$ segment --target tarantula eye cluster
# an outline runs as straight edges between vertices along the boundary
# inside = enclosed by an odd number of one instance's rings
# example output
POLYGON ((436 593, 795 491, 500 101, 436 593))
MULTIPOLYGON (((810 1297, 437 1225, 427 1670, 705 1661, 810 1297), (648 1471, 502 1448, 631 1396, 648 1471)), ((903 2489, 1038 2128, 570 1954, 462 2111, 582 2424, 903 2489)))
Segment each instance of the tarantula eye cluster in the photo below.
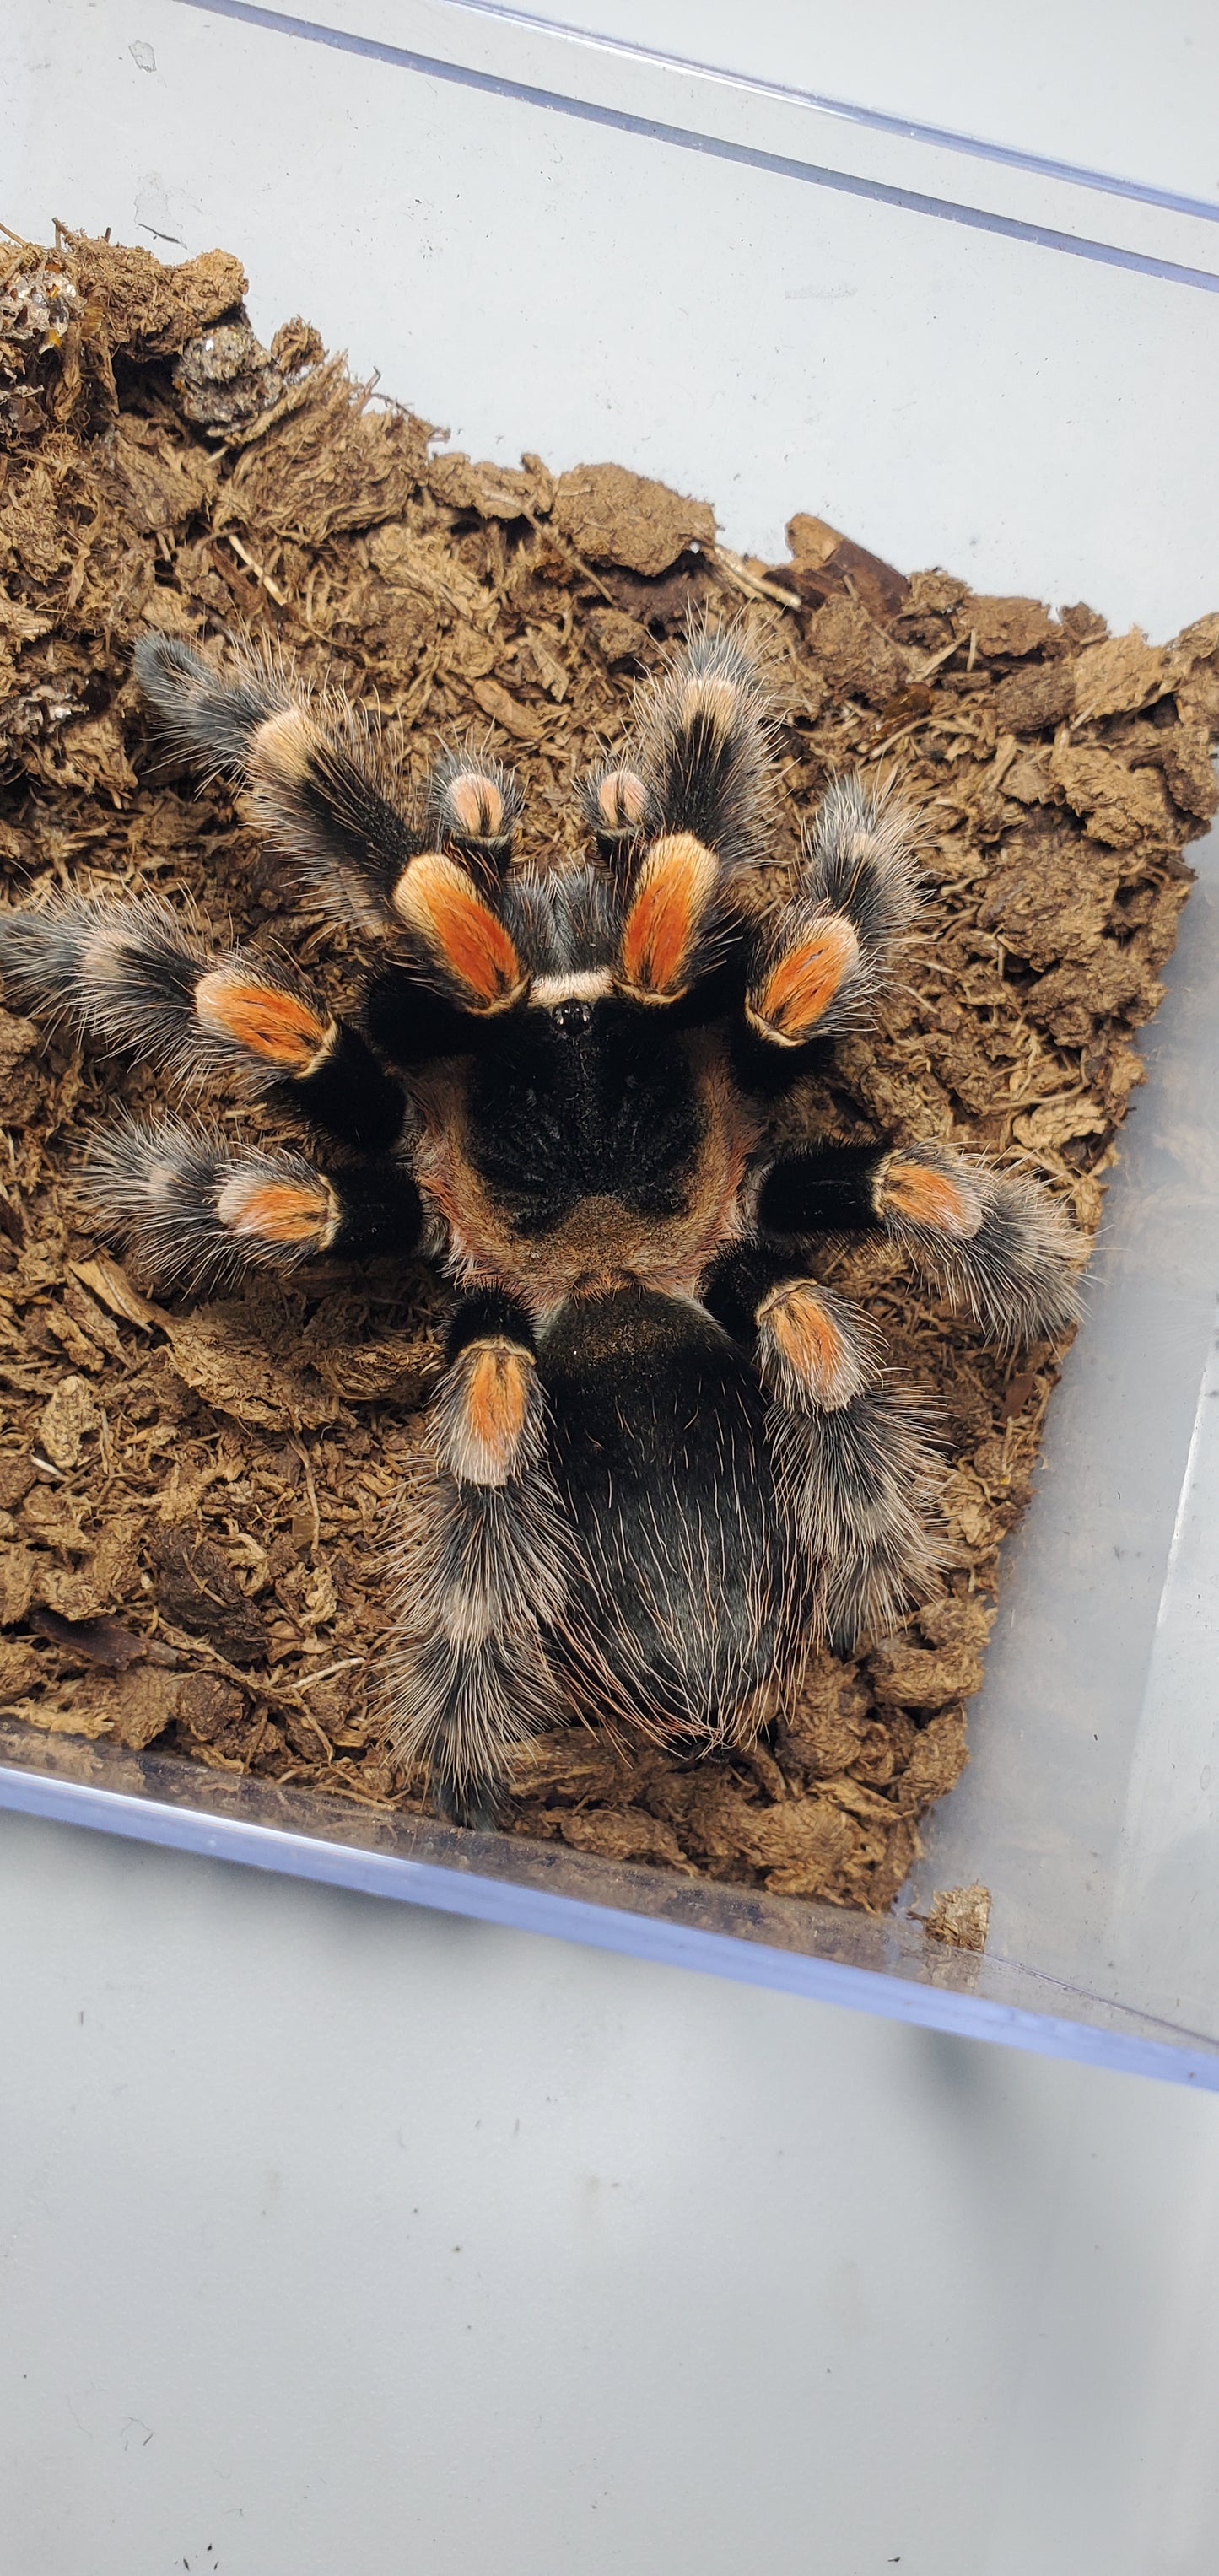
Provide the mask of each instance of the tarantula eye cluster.
POLYGON ((167 730, 205 769, 238 779, 310 903, 386 943, 355 1016, 338 1020, 278 956, 212 946, 167 903, 65 896, 0 922, 0 962, 18 996, 191 1082, 224 1075, 343 1149, 333 1170, 289 1151, 243 1150, 199 1120, 129 1121, 100 1135, 91 1158, 91 1196, 105 1224, 163 1281, 204 1287, 258 1266, 289 1272, 318 1254, 427 1256, 453 1283, 446 1370, 433 1410, 434 1481, 409 1623, 391 1673, 398 1744, 428 1766, 436 1803, 465 1822, 490 1817, 520 1741, 566 1716, 617 1717, 686 1752, 747 1739, 814 1641, 843 1647, 890 1622, 932 1573, 936 1465, 916 1394, 883 1373, 871 1327, 816 1275, 829 1243, 857 1231, 888 1236, 1003 1344, 1063 1329, 1077 1314, 1077 1238, 1042 1189, 931 1143, 767 1151, 767 1113, 874 1000, 912 917, 917 886, 908 818, 851 777, 832 786, 804 843, 793 891, 763 916, 743 895, 767 847, 773 788, 762 690, 734 640, 706 631, 640 701, 634 739, 583 783, 587 858, 540 872, 513 864, 521 792, 498 764, 458 750, 439 762, 415 818, 357 711, 248 656, 223 669, 157 635, 137 647, 136 672, 167 730))

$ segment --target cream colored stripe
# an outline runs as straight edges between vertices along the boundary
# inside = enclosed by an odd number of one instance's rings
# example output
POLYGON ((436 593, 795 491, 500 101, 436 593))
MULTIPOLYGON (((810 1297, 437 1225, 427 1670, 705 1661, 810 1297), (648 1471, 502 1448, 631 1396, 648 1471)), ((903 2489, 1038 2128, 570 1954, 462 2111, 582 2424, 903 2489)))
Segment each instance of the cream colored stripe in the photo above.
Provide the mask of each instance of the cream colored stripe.
POLYGON ((531 1005, 549 1008, 570 999, 593 1001, 603 997, 612 990, 613 980, 609 967, 597 970, 583 970, 567 975, 558 975, 536 978, 531 985, 529 999, 531 1005))

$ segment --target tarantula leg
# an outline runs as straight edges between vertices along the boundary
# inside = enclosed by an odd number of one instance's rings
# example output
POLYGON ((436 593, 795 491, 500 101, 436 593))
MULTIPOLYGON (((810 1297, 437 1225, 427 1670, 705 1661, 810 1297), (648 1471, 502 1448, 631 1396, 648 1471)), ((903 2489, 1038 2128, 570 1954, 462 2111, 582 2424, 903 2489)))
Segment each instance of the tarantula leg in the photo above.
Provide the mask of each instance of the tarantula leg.
POLYGON ((937 1564, 935 1510, 944 1472, 927 1436, 928 1412, 912 1389, 890 1385, 863 1389, 838 1406, 774 1404, 770 1421, 779 1492, 796 1538, 816 1569, 825 1634, 834 1652, 851 1652, 862 1636, 885 1634, 908 1607, 931 1587, 937 1564))
POLYGON ((427 1767, 435 1803, 458 1822, 491 1822, 516 1748, 556 1717, 559 1696, 543 1643, 543 1629, 561 1615, 575 1552, 575 1536, 564 1518, 546 1458, 546 1411, 529 1317, 515 1300, 491 1291, 464 1302, 449 1332, 447 1370, 431 1414, 438 1473, 411 1563, 403 1604, 410 1628, 392 1658, 393 1744, 402 1755, 427 1767))
POLYGON ((157 897, 122 904, 86 896, 63 896, 40 908, 0 917, 0 966, 28 1005, 67 1013, 83 1033, 134 1053, 190 1082, 220 1070, 237 1075, 248 1095, 278 1097, 284 1105, 361 1151, 383 1151, 397 1139, 403 1123, 405 1097, 355 1029, 331 1015, 286 961, 237 949, 217 951, 157 897))
POLYGON ((410 859, 428 846, 429 834, 413 828, 400 807, 398 791, 364 715, 334 693, 307 694, 285 666, 249 651, 236 656, 224 672, 179 641, 147 633, 135 647, 135 673, 175 746, 193 755, 206 774, 230 775, 249 787, 254 816, 330 914, 363 930, 383 931, 392 924, 391 895, 410 859))
POLYGON ((895 1150, 841 1151, 792 1156, 777 1163, 762 1184, 758 1220, 768 1232, 800 1238, 838 1228, 883 1228, 1002 1344, 1014 1345, 1069 1330, 1080 1314, 1078 1272, 1084 1248, 1073 1227, 1044 1187, 1020 1174, 998 1173, 935 1142, 895 1150))
POLYGON ((688 835, 713 854, 720 872, 757 860, 768 811, 771 766, 765 696, 750 659, 730 636, 707 629, 692 636, 666 676, 651 683, 638 701, 636 738, 620 757, 601 764, 582 785, 584 813, 606 856, 632 866, 644 841, 655 834, 688 835))
POLYGON ((619 986, 626 997, 646 1005, 667 1005, 683 999, 692 983, 716 961, 706 936, 719 876, 714 855, 690 832, 681 832, 659 836, 646 852, 634 881, 622 929, 619 986))
POLYGON ((392 1066, 408 1071, 442 1058, 467 1055, 477 1046, 482 1020, 424 982, 418 970, 394 964, 372 978, 364 997, 362 1022, 375 1046, 392 1066))
POLYGON ((790 1252, 764 1245, 744 1247, 722 1260, 707 1291, 708 1301, 739 1336, 752 1324, 759 1372, 771 1399, 768 1426, 780 1501, 799 1552, 812 1567, 823 1630, 835 1651, 848 1652, 863 1634, 882 1634, 930 1581, 937 1561, 932 1519, 942 1471, 926 1437, 926 1414, 913 1391, 882 1384, 872 1331, 844 1300, 807 1277, 793 1274, 790 1252))
POLYGON ((916 879, 910 817, 900 804, 869 792, 856 776, 835 782, 823 800, 812 835, 804 842, 799 887, 758 935, 745 1004, 747 1028, 767 1047, 792 1050, 834 1035, 860 1018, 878 988, 915 909, 916 879))
POLYGON ((1079 1270, 1086 1249, 1071 1222, 1043 1186, 1023 1174, 997 1173, 932 1143, 885 1156, 874 1183, 878 1214, 885 1227, 944 1288, 954 1304, 965 1308, 1001 1344, 1013 1347, 1069 1330, 1081 1316, 1079 1270))
POLYGON ((468 747, 446 753, 434 767, 428 785, 425 808, 434 846, 454 848, 462 859, 475 865, 491 881, 502 877, 510 864, 514 834, 523 806, 522 790, 515 776, 497 761, 468 747))
POLYGON ((584 815, 623 887, 625 903, 617 980, 625 997, 646 1005, 673 1005, 721 965, 732 934, 722 895, 731 872, 759 855, 770 773, 764 697, 751 663, 731 638, 706 631, 692 638, 664 680, 653 683, 639 701, 637 739, 618 758, 601 764, 583 784, 584 815))
POLYGON ((488 1017, 511 1007, 524 996, 528 980, 512 937, 495 907, 484 899, 463 861, 431 849, 410 861, 390 893, 393 914, 412 939, 424 973, 445 1000, 466 1012, 488 1017))
POLYGON ((537 1376, 535 1339, 529 1316, 517 1299, 491 1290, 465 1299, 449 1327, 446 1348, 448 1367, 433 1410, 439 1455, 458 1481, 480 1486, 503 1486, 537 1463, 542 1451, 543 1400, 537 1376))
POLYGON ((595 836, 602 855, 617 868, 628 866, 642 839, 656 830, 660 818, 648 783, 626 754, 601 761, 581 782, 580 797, 585 819, 595 836))
POLYGON ((86 1189, 107 1230, 131 1247, 148 1275, 162 1282, 201 1287, 223 1283, 254 1267, 290 1272, 313 1256, 325 1253, 354 1259, 380 1252, 406 1253, 417 1247, 422 1227, 422 1206, 413 1178, 403 1163, 383 1159, 333 1177, 317 1171, 301 1157, 290 1152, 234 1151, 220 1135, 194 1125, 130 1120, 101 1134, 86 1167, 86 1189))
POLYGON ((701 1298, 718 1320, 746 1347, 752 1347, 768 1391, 785 1405, 826 1407, 839 1406, 880 1379, 881 1372, 874 1355, 875 1335, 867 1321, 843 1299, 794 1268, 791 1248, 757 1241, 736 1245, 722 1255, 703 1284, 701 1298))

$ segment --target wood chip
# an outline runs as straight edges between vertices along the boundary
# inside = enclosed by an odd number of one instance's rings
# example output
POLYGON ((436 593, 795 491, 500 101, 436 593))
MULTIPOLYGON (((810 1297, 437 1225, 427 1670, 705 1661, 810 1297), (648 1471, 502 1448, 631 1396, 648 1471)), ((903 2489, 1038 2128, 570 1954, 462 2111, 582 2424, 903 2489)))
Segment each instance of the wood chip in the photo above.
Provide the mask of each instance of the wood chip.
POLYGON ((715 516, 709 504, 688 500, 660 482, 649 480, 615 464, 580 466, 557 479, 552 508, 554 524, 590 563, 620 565, 648 577, 664 573, 691 544, 714 544, 715 516))
POLYGON ((145 1655, 145 1641, 110 1618, 103 1616, 73 1621, 48 1608, 41 1607, 31 1612, 30 1623, 34 1630, 76 1657, 107 1670, 120 1672, 145 1655))
POLYGON ((76 1278, 113 1314, 133 1324, 148 1326, 166 1323, 167 1319, 161 1309, 138 1293, 118 1262, 103 1253, 82 1262, 73 1262, 70 1266, 76 1278))
POLYGON ((991 1907, 991 1892, 979 1881, 967 1886, 935 1892, 925 1922, 926 1931, 933 1938, 954 1947, 979 1952, 985 1951, 991 1907))
POLYGON ((84 1440, 97 1429, 101 1417, 97 1400, 86 1380, 73 1373, 61 1379, 40 1416, 37 1435, 42 1449, 54 1465, 66 1470, 77 1465, 84 1440))

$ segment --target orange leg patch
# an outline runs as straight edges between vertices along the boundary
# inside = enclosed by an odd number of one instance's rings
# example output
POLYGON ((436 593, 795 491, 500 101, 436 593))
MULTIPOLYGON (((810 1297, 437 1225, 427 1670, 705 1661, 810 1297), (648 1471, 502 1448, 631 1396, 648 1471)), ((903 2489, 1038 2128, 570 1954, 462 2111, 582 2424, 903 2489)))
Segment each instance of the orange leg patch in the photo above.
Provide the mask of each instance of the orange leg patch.
POLYGON ((762 1304, 757 1317, 765 1358, 771 1362, 771 1374, 794 1385, 801 1395, 823 1409, 837 1409, 849 1401, 874 1376, 864 1353, 850 1343, 842 1326, 811 1282, 799 1281, 781 1286, 762 1304))
POLYGON ((285 1246, 310 1244, 317 1250, 326 1249, 337 1231, 339 1210, 329 1187, 320 1177, 315 1186, 267 1181, 259 1177, 239 1174, 230 1179, 219 1193, 215 1207, 222 1226, 236 1237, 285 1246))
POLYGON ((504 1341, 489 1341, 470 1344, 454 1365, 451 1409, 447 1408, 446 1434, 449 1463, 459 1480, 499 1487, 517 1471, 535 1380, 534 1363, 528 1351, 504 1341))
POLYGON ((638 877, 623 932, 622 969, 625 987, 637 998, 658 1001, 679 999, 693 943, 716 883, 717 865, 712 853, 691 833, 680 833, 658 839, 646 856, 638 877))
POLYGON ((453 860, 433 851, 410 862, 393 890, 392 905, 399 917, 470 998, 470 1007, 492 1010, 504 1008, 517 999, 526 984, 514 943, 495 913, 481 900, 467 872, 453 860))
POLYGON ((798 1044, 811 1035, 859 961, 859 944, 851 922, 840 916, 830 916, 772 967, 761 987, 749 994, 747 1016, 763 1035, 782 1044, 798 1044))
POLYGON ((333 1041, 336 1023, 319 1015, 299 996, 237 977, 223 968, 206 973, 195 988, 194 1009, 201 1026, 213 1034, 224 1037, 266 1062, 298 1074, 305 1074, 333 1041))
POLYGON ((980 1202, 964 1172, 959 1177, 939 1168, 897 1155, 891 1157, 882 1176, 877 1195, 878 1211, 882 1216, 895 1215, 928 1229, 965 1240, 977 1232, 982 1214, 980 1202))

